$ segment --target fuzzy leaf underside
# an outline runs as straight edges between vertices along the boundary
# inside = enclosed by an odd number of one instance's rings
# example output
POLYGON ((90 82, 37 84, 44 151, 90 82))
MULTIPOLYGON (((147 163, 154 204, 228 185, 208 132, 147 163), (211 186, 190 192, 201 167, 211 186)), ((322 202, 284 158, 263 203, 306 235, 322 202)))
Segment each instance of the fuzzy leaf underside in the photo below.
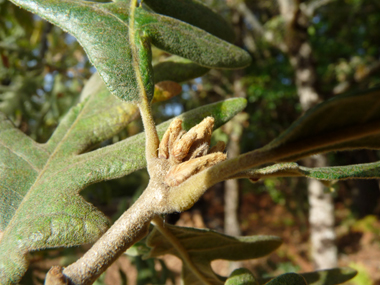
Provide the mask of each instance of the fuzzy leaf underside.
POLYGON ((249 65, 251 61, 249 54, 242 50, 200 29, 169 17, 163 16, 156 14, 157 22, 145 26, 145 30, 150 37, 153 45, 172 54, 180 56, 190 60, 202 66, 210 68, 223 68, 232 69, 245 67, 249 65))
POLYGON ((144 0, 144 4, 148 5, 151 9, 160 14, 175 18, 200 28, 217 37, 229 42, 233 42, 235 38, 234 32, 230 24, 226 20, 199 1, 193 0, 184 0, 180 1, 176 0, 144 0))
MULTIPOLYGON (((341 284, 351 279, 357 275, 357 271, 351 268, 347 267, 343 267, 341 268, 337 268, 322 270, 311 272, 303 273, 299 273, 299 276, 302 276, 307 283, 303 284, 314 285, 336 285, 341 284)), ((271 284, 273 283, 268 283, 268 279, 259 281, 260 284, 271 284)), ((295 283, 284 283, 286 282, 278 284, 291 285, 295 283)), ((279 277, 271 280, 273 281, 279 277)), ((276 282, 272 284, 277 284, 276 282)), ((280 277, 284 275, 278 276, 280 277)))
POLYGON ((338 150, 345 150, 363 148, 380 149, 380 88, 375 88, 359 93, 339 95, 318 105, 307 112, 300 118, 296 121, 283 133, 279 137, 263 148, 266 151, 278 151, 280 148, 284 153, 289 148, 289 154, 282 158, 281 161, 294 161, 300 158, 316 153, 338 150), (297 153, 297 149, 306 148, 306 149, 297 153), (336 140, 331 144, 330 139, 336 140), (309 143, 311 149, 307 149, 309 143))
MULTIPOLYGON (((1 194, 11 192, 18 193, 1 202, 6 205, 0 209, 2 230, 6 226, 0 245, 0 283, 18 282, 26 269, 27 263, 25 256, 29 251, 60 246, 71 246, 95 241, 106 229, 109 223, 105 216, 82 198, 77 193, 91 183, 120 177, 146 166, 144 150, 144 134, 140 134, 115 144, 89 152, 83 153, 90 146, 111 137, 122 129, 134 117, 129 114, 135 114, 135 105, 121 101, 112 95, 104 88, 98 93, 89 97, 83 102, 72 108, 62 121, 49 141, 44 145, 37 144, 12 126, 9 121, 1 121, 0 126, 2 130, 0 152, 6 151, 8 155, 0 156, 0 165, 9 165, 5 159, 13 159, 19 168, 1 168, 0 177, 9 177, 1 185, 1 194), (13 180, 17 181, 23 179, 29 183, 13 184, 13 180), (20 174, 29 174, 20 179, 20 174), (18 169, 26 170, 18 173, 18 169), (10 207, 13 212, 7 212, 10 207)), ((216 126, 220 126, 246 106, 245 99, 232 99, 196 109, 180 116, 184 121, 184 128, 188 129, 202 120, 204 116, 215 116, 216 126)), ((161 137, 171 121, 158 125, 158 131, 161 137)))
POLYGON ((42 171, 46 173, 46 165, 48 161, 50 168, 61 161, 57 158, 67 158, 80 153, 90 146, 103 141, 121 130, 132 118, 134 105, 127 103, 122 103, 117 99, 110 96, 106 88, 104 87, 98 90, 97 96, 89 97, 87 101, 72 108, 64 118, 52 136, 46 144, 38 144, 17 129, 2 114, 0 126, 3 130, 0 137, 1 145, 1 151, 5 153, 0 158, 0 162, 2 166, 0 173, 4 178, 1 185, 2 199, 9 199, 9 203, 0 209, 0 217, 1 230, 3 230, 13 215, 19 204, 30 188, 34 184, 37 177, 42 171), (13 210, 9 211, 4 208, 12 204, 13 210), (7 194, 12 193, 18 193, 17 198, 7 194), (25 175, 20 176, 23 171, 25 175), (108 109, 103 109, 104 105, 108 109))
MULTIPOLYGON (((225 278, 219 276, 214 273, 211 267, 211 261, 216 259, 239 260, 258 258, 266 255, 279 247, 282 242, 280 238, 272 236, 233 237, 218 233, 212 230, 204 229, 186 228, 165 224, 165 228, 169 230, 187 252, 193 264, 204 278, 211 284, 224 284, 225 278)), ((155 257, 166 254, 171 254, 181 258, 183 263, 182 272, 182 279, 185 285, 200 284, 201 281, 182 258, 180 253, 176 251, 172 244, 155 228, 147 239, 147 245, 152 248, 146 258, 155 257)))
POLYGON ((343 166, 311 168, 300 166, 296 163, 281 163, 260 169, 247 170, 235 176, 239 178, 249 178, 255 181, 262 179, 273 177, 305 177, 329 181, 351 179, 380 179, 380 162, 375 162, 373 163, 369 163, 343 166))
POLYGON ((166 51, 189 59, 203 66, 218 68, 240 68, 248 65, 251 57, 243 50, 198 28, 176 19, 149 12, 140 7, 136 8, 132 20, 130 18, 128 1, 118 1, 114 3, 99 3, 83 1, 65 0, 12 0, 12 2, 34 13, 60 27, 74 36, 84 48, 90 60, 96 68, 111 93, 126 101, 131 101, 137 103, 141 101, 143 94, 147 95, 149 100, 152 99, 154 87, 151 60, 150 42, 166 51), (139 85, 140 78, 143 86, 139 85), (133 22, 133 29, 129 23, 133 22))

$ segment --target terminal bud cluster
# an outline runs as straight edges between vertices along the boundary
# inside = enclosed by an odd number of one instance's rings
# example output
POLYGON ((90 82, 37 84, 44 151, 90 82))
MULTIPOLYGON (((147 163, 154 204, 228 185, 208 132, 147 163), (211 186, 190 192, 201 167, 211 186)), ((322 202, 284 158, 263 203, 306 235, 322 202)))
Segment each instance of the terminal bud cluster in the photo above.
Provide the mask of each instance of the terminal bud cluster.
POLYGON ((191 176, 226 159, 227 155, 223 152, 225 148, 225 143, 220 141, 215 146, 210 149, 210 143, 212 131, 214 124, 214 119, 211 117, 206 117, 202 122, 192 128, 187 132, 182 129, 182 120, 177 118, 173 120, 163 137, 159 146, 159 158, 169 160, 170 168, 165 178, 165 183, 169 186, 176 186, 180 184, 191 176))

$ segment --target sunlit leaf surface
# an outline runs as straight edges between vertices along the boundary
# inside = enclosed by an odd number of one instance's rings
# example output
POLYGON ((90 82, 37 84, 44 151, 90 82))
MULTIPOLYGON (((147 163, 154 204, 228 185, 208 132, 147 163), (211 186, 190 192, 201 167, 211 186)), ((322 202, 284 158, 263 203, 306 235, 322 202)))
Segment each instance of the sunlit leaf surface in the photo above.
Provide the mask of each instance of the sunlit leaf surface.
MULTIPOLYGON (((89 152, 85 152, 90 147, 111 137, 122 129, 135 117, 137 110, 134 104, 123 102, 110 94, 108 90, 100 85, 97 92, 90 94, 83 102, 72 108, 62 121, 50 139, 46 144, 38 144, 19 131, 2 115, 0 123, 0 175, 1 179, 0 186, 0 230, 4 232, 0 245, 0 283, 17 282, 26 270, 27 263, 25 256, 30 251, 46 248, 77 245, 95 241, 109 226, 108 218, 77 194, 86 186, 96 182, 120 177, 146 166, 144 150, 145 142, 145 134, 140 134, 115 144, 89 152)), ((184 128, 187 129, 201 121, 204 116, 215 116, 216 128, 243 109, 247 103, 244 99, 234 99, 198 108, 179 117, 184 120, 184 128)), ((158 126, 158 131, 161 136, 170 123, 170 120, 158 126)))
POLYGON ((154 85, 151 58, 150 43, 168 52, 181 56, 205 67, 224 68, 240 68, 246 66, 250 63, 250 56, 243 50, 196 27, 176 19, 151 12, 139 7, 135 8, 133 16, 130 12, 130 1, 119 1, 112 3, 98 3, 85 1, 63 0, 13 0, 12 2, 36 14, 60 27, 75 36, 82 45, 91 61, 97 69, 111 93, 126 101, 139 102, 144 93, 151 99, 153 95, 154 85))

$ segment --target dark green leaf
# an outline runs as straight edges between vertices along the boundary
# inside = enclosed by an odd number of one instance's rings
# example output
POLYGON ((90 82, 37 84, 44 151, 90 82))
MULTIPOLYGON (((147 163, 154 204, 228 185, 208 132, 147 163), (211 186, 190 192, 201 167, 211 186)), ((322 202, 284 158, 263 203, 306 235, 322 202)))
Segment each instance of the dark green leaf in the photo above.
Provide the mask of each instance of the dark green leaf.
POLYGON ((225 285, 259 285, 258 283, 252 274, 248 269, 243 268, 239 268, 239 269, 234 270, 228 278, 225 283, 225 285))
POLYGON ((144 0, 143 4, 146 4, 157 13, 161 14, 181 20, 206 31, 216 36, 229 42, 233 42, 235 38, 234 32, 230 24, 225 21, 225 19, 199 1, 195 0, 184 0, 180 1, 176 0, 144 0))
MULTIPOLYGON (((266 255, 279 247, 282 242, 280 238, 272 236, 261 236, 233 237, 222 234, 206 229, 185 228, 164 224, 165 229, 169 231, 182 246, 189 256, 192 263, 205 280, 212 284, 224 284, 224 279, 214 273, 211 267, 211 261, 216 259, 239 260, 258 258, 266 255)), ((190 265, 184 261, 181 254, 174 248, 172 243, 155 228, 147 239, 147 245, 152 248, 150 254, 146 256, 147 258, 160 256, 166 254, 172 254, 182 259, 183 263, 182 277, 184 284, 188 285, 195 284, 199 284, 201 281, 190 265)))
POLYGON ((236 68, 243 67, 249 64, 250 58, 246 52, 200 29, 170 17, 161 16, 147 11, 139 7, 135 9, 134 15, 130 15, 128 1, 118 1, 114 3, 97 3, 84 1, 64 0, 11 0, 16 4, 36 14, 69 32, 78 39, 109 89, 113 94, 126 101, 139 102, 145 93, 151 100, 154 89, 151 61, 150 42, 165 50, 189 59, 203 66, 222 68, 236 68))
POLYGON ((280 275, 280 276, 273 279, 267 283, 265 284, 268 285, 308 285, 308 284, 302 276, 295 273, 285 273, 287 274, 280 275))
POLYGON ((380 149, 380 88, 374 88, 361 93, 343 95, 337 96, 311 109, 303 116, 295 122, 282 134, 264 149, 276 151, 279 149, 282 151, 288 150, 288 154, 280 160, 293 161, 305 156, 315 153, 337 150, 346 150, 360 148, 380 149))

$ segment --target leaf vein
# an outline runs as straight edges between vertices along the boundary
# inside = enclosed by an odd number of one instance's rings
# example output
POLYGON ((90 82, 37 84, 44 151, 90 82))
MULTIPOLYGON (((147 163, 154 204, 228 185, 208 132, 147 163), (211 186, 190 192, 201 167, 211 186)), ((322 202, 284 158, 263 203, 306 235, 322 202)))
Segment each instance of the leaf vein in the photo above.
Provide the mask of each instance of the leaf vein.
POLYGON ((37 166, 33 165, 34 164, 23 155, 22 154, 17 152, 10 147, 5 144, 2 140, 0 140, 0 144, 5 148, 7 149, 12 153, 19 157, 29 164, 32 168, 34 170, 38 173, 41 169, 40 170, 37 166))

